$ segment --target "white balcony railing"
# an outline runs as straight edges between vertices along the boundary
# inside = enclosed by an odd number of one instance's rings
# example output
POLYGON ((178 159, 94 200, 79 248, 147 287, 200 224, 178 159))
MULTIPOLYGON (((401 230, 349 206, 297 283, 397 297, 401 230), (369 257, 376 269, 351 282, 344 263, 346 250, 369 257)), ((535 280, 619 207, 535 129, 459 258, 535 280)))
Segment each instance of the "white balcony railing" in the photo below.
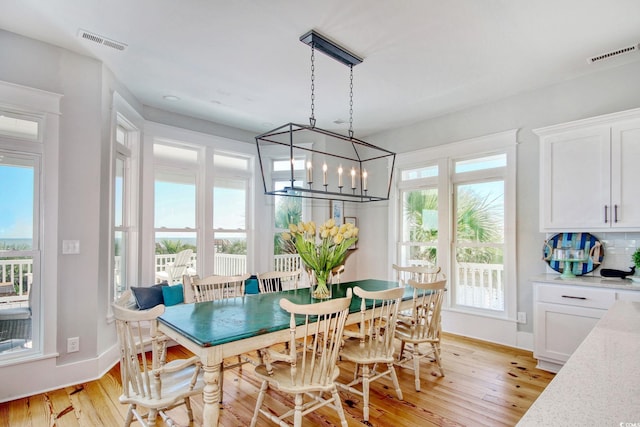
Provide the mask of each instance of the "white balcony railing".
POLYGON ((504 266, 499 264, 465 263, 457 262, 454 268, 455 282, 456 286, 455 290, 456 304, 491 310, 504 310, 504 297, 505 293, 504 282, 504 266))
MULTIPOLYGON (((456 283, 455 294, 456 304, 495 310, 504 310, 504 267, 500 264, 456 263, 453 275, 456 283)), ((31 259, 1 259, 0 264, 0 303, 14 305, 26 302, 33 278, 33 264, 31 259)), ((217 253, 214 259, 214 270, 216 274, 227 275, 241 274, 247 272, 247 255, 225 254, 217 253)), ((296 254, 274 255, 274 270, 292 271, 302 267, 301 258, 296 254)), ((175 261, 175 254, 156 255, 155 272, 163 271, 167 263, 175 261)), ((193 254, 191 261, 194 269, 197 261, 197 255, 193 254)), ((119 268, 119 259, 115 260, 116 278, 119 268)), ((2 306, 8 309, 8 305, 2 306)))

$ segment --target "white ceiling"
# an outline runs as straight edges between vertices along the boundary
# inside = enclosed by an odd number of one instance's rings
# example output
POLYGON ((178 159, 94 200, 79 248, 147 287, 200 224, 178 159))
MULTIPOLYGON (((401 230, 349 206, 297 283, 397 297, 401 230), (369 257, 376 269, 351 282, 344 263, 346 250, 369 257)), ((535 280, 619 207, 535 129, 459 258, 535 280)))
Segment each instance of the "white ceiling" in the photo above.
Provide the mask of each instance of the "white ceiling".
MULTIPOLYGON (((354 68, 354 130, 357 137, 400 126, 639 60, 638 51, 589 65, 587 58, 640 42, 640 0, 232 0, 5 0, 0 7, 0 28, 57 45, 101 60, 143 104, 260 133, 288 122, 307 124, 310 113, 310 48, 299 41, 301 35, 314 28, 365 60, 354 68), (122 52, 77 37, 80 28, 129 45, 122 52), (166 102, 164 95, 178 96, 180 101, 166 102)), ((315 63, 315 115, 319 126, 347 134, 349 117, 349 68, 318 52, 315 63)))

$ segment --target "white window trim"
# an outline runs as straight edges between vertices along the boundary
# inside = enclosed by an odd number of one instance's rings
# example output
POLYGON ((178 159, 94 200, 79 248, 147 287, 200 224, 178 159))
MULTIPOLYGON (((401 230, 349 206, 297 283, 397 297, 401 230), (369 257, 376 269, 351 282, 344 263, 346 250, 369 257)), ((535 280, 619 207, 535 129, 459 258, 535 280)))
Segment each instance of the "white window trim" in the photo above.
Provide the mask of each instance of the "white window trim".
POLYGON ((114 262, 113 258, 114 248, 113 236, 115 231, 114 222, 115 210, 113 204, 115 190, 114 181, 115 177, 116 157, 120 155, 127 157, 128 161, 128 182, 123 183, 125 191, 123 199, 123 222, 128 230, 128 244, 125 251, 127 267, 126 273, 127 288, 139 281, 139 249, 138 239, 140 215, 139 203, 140 197, 140 148, 144 119, 119 93, 113 92, 110 127, 111 131, 111 147, 109 193, 110 208, 109 213, 109 232, 108 255, 109 259, 108 278, 109 285, 107 302, 107 321, 113 321, 113 314, 111 305, 115 297, 115 290, 113 286, 114 276, 114 262), (123 126, 127 131, 130 143, 128 147, 121 147, 116 138, 116 130, 119 125, 123 126))
MULTIPOLYGON (((507 248, 504 259, 505 265, 505 312, 497 316, 491 313, 449 307, 445 309, 450 312, 458 312, 465 317, 471 315, 507 321, 515 327, 517 320, 517 265, 515 257, 516 247, 515 195, 516 189, 516 164, 517 128, 498 133, 400 154, 396 157, 396 184, 393 188, 389 208, 389 228, 390 232, 388 249, 389 265, 397 261, 401 208, 398 188, 400 187, 401 170, 427 166, 436 162, 439 168, 438 193, 447 197, 439 205, 439 230, 448 230, 449 234, 448 239, 441 239, 438 243, 438 257, 440 266, 449 273, 451 269, 450 241, 451 237, 451 211, 452 177, 450 159, 460 159, 485 155, 501 152, 507 154, 507 169, 505 179, 505 248, 507 248)), ((419 187, 421 183, 430 182, 431 178, 404 181, 401 188, 419 187)), ((486 326, 483 322, 477 322, 478 328, 468 333, 472 336, 483 337, 482 329, 486 326)), ((456 321, 456 330, 463 333, 457 326, 465 321, 456 321)), ((488 336, 490 340, 499 341, 488 336)), ((390 271, 390 279, 394 273, 390 271)))
MULTIPOLYGON (((153 188, 155 179, 153 145, 156 141, 166 143, 177 143, 184 146, 195 147, 201 150, 198 157, 197 206, 196 228, 198 232, 198 257, 206 262, 198 262, 198 274, 205 275, 207 271, 202 266, 207 265, 206 260, 211 258, 210 267, 213 263, 212 249, 203 247, 204 242, 213 241, 213 228, 212 224, 213 212, 213 182, 215 174, 213 166, 213 153, 240 156, 244 156, 249 159, 249 187, 248 196, 252 202, 248 204, 247 235, 247 270, 254 271, 255 259, 261 252, 256 249, 255 229, 256 225, 253 216, 255 209, 255 189, 259 177, 255 167, 256 149, 254 144, 153 122, 146 122, 144 129, 144 142, 142 147, 144 163, 142 183, 143 190, 142 235, 141 254, 155 253, 154 202, 153 188)), ((143 283, 155 283, 155 267, 153 257, 141 255, 141 279, 143 283)))
MULTIPOLYGON (((11 365, 29 360, 34 360, 57 357, 57 304, 43 304, 42 301, 57 301, 57 295, 58 237, 59 125, 61 95, 42 90, 0 81, 0 109, 41 117, 41 128, 38 133, 38 142, 3 137, 3 148, 13 151, 32 153, 41 156, 39 183, 39 192, 37 203, 39 211, 35 219, 38 223, 38 239, 40 243, 40 262, 38 266, 34 261, 34 271, 39 271, 40 281, 34 280, 33 289, 40 298, 34 298, 33 310, 37 313, 33 316, 34 339, 39 330, 38 342, 34 344, 34 351, 29 353, 20 353, 20 357, 9 360, 3 360, 0 364, 0 376, 5 376, 4 369, 12 370, 11 365)), ((10 377, 10 371, 6 371, 6 378, 10 377)))

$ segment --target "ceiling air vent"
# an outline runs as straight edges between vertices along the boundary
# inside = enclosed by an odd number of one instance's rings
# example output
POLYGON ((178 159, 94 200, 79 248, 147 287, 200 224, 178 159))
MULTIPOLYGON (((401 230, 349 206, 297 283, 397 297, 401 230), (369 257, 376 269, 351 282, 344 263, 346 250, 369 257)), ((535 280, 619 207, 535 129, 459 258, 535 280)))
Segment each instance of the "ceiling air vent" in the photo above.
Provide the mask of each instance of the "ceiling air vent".
POLYGON ((588 61, 590 63, 594 63, 624 54, 635 52, 639 50, 639 45, 635 44, 627 47, 622 48, 609 52, 589 58, 588 61))
POLYGON ((127 45, 124 43, 122 43, 88 31, 87 30, 79 29, 78 35, 79 37, 111 48, 122 51, 126 49, 127 45))

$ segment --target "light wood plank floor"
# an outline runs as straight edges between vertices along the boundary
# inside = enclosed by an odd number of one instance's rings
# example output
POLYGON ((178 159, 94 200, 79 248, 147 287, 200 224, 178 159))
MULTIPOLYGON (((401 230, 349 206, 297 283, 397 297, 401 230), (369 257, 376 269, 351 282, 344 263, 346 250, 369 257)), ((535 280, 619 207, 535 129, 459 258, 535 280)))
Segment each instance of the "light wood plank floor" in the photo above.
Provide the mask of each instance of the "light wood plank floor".
MULTIPOLYGON (((428 363, 422 363, 422 391, 418 393, 414 390, 413 371, 397 368, 405 400, 398 401, 389 381, 380 380, 371 386, 370 425, 383 427, 424 426, 514 426, 554 376, 535 368, 535 361, 529 352, 445 333, 442 346, 445 377, 439 377, 428 363)), ((0 404, 0 426, 64 427, 69 426, 122 426, 126 412, 126 406, 119 403, 120 385, 119 368, 118 364, 104 376, 98 380, 0 404)), ((241 370, 235 369, 224 372, 224 394, 220 421, 223 426, 249 426, 260 384, 253 374, 252 365, 244 365, 241 370)), ((340 391, 349 426, 363 426, 361 397, 340 391)), ((333 410, 324 408, 304 418, 304 425, 332 426, 339 424, 333 410)), ((272 410, 281 411, 287 396, 272 390, 264 401, 272 410)), ((179 425, 188 425, 186 411, 181 407, 173 410, 170 414, 179 425)), ((353 376, 353 364, 341 362, 341 381, 346 382, 353 376)), ((170 348, 168 359, 187 357, 189 352, 179 346, 170 348)), ((193 400, 196 426, 201 424, 202 398, 193 400)), ((262 417, 258 425, 274 425, 262 417)), ((165 426, 159 418, 158 426, 165 426)))

